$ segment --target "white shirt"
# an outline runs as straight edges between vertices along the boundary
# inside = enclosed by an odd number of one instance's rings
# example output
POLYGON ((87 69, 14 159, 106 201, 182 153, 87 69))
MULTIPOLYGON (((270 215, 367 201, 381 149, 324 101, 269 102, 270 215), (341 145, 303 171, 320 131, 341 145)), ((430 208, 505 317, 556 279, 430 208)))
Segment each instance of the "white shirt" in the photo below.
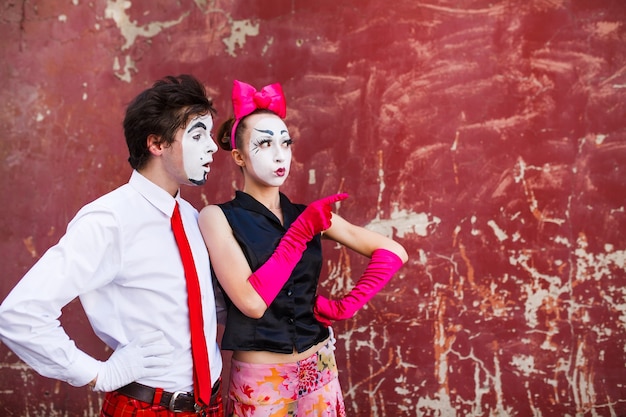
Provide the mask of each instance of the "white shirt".
MULTIPOLYGON (((128 183, 88 204, 79 211, 58 244, 49 249, 16 286, 0 306, 0 336, 5 344, 40 374, 79 386, 89 383, 97 374, 99 362, 76 347, 58 321, 63 307, 78 296, 96 334, 112 349, 128 343, 139 334, 160 328, 174 348, 174 364, 165 370, 161 376, 137 381, 143 384, 171 391, 190 391, 192 387, 192 366, 186 284, 181 258, 171 228, 170 220, 176 199, 134 170, 128 183)), ((217 324, 215 300, 207 251, 197 223, 198 211, 177 195, 185 230, 192 250, 201 288, 205 331, 213 384, 220 377, 222 361, 216 339, 217 324)))

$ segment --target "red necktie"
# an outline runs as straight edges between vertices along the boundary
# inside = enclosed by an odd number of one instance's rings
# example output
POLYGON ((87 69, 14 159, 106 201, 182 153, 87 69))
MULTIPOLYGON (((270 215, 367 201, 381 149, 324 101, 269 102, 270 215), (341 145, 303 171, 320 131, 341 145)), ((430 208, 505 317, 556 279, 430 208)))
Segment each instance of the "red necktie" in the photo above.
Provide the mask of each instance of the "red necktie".
POLYGON ((172 228, 181 256, 187 285, 190 320, 191 345, 193 361, 194 389, 194 396, 197 404, 209 405, 210 403, 212 389, 208 356, 203 323, 203 318, 200 294, 200 290, 197 273, 190 246, 185 233, 179 209, 177 201, 171 219, 172 228))

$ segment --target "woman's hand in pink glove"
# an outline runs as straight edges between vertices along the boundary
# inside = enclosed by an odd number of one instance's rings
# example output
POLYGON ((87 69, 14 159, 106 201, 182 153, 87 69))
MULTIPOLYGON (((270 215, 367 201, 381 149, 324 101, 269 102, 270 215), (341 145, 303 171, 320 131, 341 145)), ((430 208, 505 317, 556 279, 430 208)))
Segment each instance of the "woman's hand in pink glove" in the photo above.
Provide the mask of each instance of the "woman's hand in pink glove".
POLYGON ((318 296, 314 308, 314 314, 318 321, 328 327, 333 320, 344 320, 350 318, 376 294, 380 291, 403 264, 402 260, 394 253, 385 249, 378 249, 373 252, 370 261, 365 271, 349 294, 342 298, 337 300, 330 300, 322 296, 318 296))
POLYGON ((332 215, 332 204, 344 200, 349 197, 347 193, 338 193, 315 201, 308 205, 305 209, 294 221, 290 227, 288 233, 297 233, 300 237, 306 243, 314 236, 328 229, 332 225, 331 221, 332 215))
POLYGON ((331 304, 335 304, 329 300, 325 296, 318 295, 315 302, 314 311, 314 315, 316 319, 326 327, 330 327, 333 320, 340 320, 339 315, 332 313, 339 308, 331 304), (327 315, 333 316, 332 320, 327 315))

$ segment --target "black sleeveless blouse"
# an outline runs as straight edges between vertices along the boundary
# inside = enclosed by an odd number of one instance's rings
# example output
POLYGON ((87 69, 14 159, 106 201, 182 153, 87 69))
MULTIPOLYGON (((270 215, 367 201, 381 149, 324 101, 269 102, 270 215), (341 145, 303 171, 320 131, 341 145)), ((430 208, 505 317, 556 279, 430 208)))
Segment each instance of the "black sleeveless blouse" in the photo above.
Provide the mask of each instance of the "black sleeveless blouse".
MULTIPOLYGON (((227 320, 221 348, 225 350, 266 351, 281 353, 292 353, 294 348, 300 353, 329 337, 328 329, 316 320, 313 313, 316 291, 322 266, 322 252, 320 235, 316 235, 308 244, 301 259, 294 269, 289 279, 261 318, 253 319, 243 314, 232 302, 223 290, 227 308, 227 320)), ((283 214, 284 227, 274 214, 251 196, 238 190, 234 199, 226 203, 219 204, 227 219, 252 271, 256 270, 267 261, 290 225, 304 209, 305 205, 291 203, 285 195, 280 192, 280 203, 283 214)))

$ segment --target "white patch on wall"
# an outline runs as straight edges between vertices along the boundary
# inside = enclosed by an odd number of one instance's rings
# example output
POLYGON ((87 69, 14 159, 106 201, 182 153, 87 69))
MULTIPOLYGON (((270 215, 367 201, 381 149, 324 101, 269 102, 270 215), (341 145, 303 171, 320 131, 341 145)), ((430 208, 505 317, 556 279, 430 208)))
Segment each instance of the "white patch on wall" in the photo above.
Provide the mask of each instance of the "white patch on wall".
MULTIPOLYGON (((567 284, 563 284, 558 276, 541 273, 536 267, 530 254, 522 251, 509 256, 509 261, 510 265, 515 266, 527 272, 531 280, 526 283, 522 283, 523 289, 525 290, 527 297, 525 301, 525 310, 524 314, 527 324, 531 328, 535 328, 539 325, 538 318, 538 311, 547 304, 553 302, 558 299, 561 294, 569 292, 570 288, 567 284)), ((549 346, 544 347, 552 350, 549 346)))
POLYGON ((261 55, 265 55, 269 49, 272 45, 274 41, 274 38, 272 37, 270 37, 267 42, 266 44, 263 48, 261 52, 261 55))
POLYGON ((597 134, 595 138, 595 143, 598 145, 604 144, 603 143, 607 136, 603 134, 597 134))
POLYGON ((497 238, 501 241, 508 239, 508 235, 500 228, 494 220, 489 220, 487 223, 492 229, 497 238))
POLYGON ((520 373, 526 377, 530 376, 535 370, 534 357, 525 355, 514 355, 511 360, 511 365, 517 369, 520 373))
POLYGON ((438 226, 441 222, 440 218, 423 213, 415 213, 405 210, 399 210, 396 204, 389 219, 380 219, 378 216, 364 227, 368 229, 377 232, 390 238, 394 236, 394 229, 397 237, 402 238, 407 234, 413 233, 422 236, 428 236, 431 226, 438 226))
POLYGON ((131 70, 138 72, 134 62, 129 56, 125 56, 125 63, 123 68, 121 68, 118 57, 115 57, 113 65, 114 75, 121 80, 126 82, 130 82, 132 78, 131 75, 131 70))
POLYGON ((227 53, 235 58, 235 50, 236 47, 242 48, 245 44, 246 36, 258 36, 260 24, 255 24, 251 21, 246 19, 247 20, 233 21, 232 24, 232 29, 229 37, 222 39, 227 48, 227 53))
POLYGON ((544 223, 553 223, 559 225, 565 224, 565 219, 548 217, 540 210, 538 201, 531 186, 528 183, 526 177, 527 172, 532 171, 544 172, 548 171, 552 168, 548 165, 540 167, 529 165, 521 158, 518 158, 517 171, 514 177, 514 182, 522 184, 529 206, 529 211, 544 223))
POLYGON ((108 0, 105 12, 105 18, 114 20, 123 37, 126 41, 121 50, 127 50, 134 42, 137 37, 141 36, 150 38, 155 36, 165 29, 176 25, 183 21, 188 16, 189 12, 184 13, 177 19, 163 22, 155 21, 143 26, 138 26, 135 21, 130 21, 130 17, 126 14, 126 10, 130 8, 132 3, 124 0, 108 0))
MULTIPOLYGON (((176 25, 183 21, 190 12, 183 13, 178 19, 163 22, 155 21, 139 27, 135 21, 131 21, 126 12, 132 5, 131 1, 121 0, 108 0, 104 18, 113 20, 120 31, 125 40, 124 44, 121 48, 122 51, 127 49, 135 42, 136 38, 140 36, 150 38, 159 34, 162 30, 176 25)), ((120 73, 121 66, 118 57, 116 57, 113 66, 116 77, 123 81, 127 82, 131 82, 131 70, 136 70, 135 64, 129 56, 125 56, 123 69, 120 73)))

